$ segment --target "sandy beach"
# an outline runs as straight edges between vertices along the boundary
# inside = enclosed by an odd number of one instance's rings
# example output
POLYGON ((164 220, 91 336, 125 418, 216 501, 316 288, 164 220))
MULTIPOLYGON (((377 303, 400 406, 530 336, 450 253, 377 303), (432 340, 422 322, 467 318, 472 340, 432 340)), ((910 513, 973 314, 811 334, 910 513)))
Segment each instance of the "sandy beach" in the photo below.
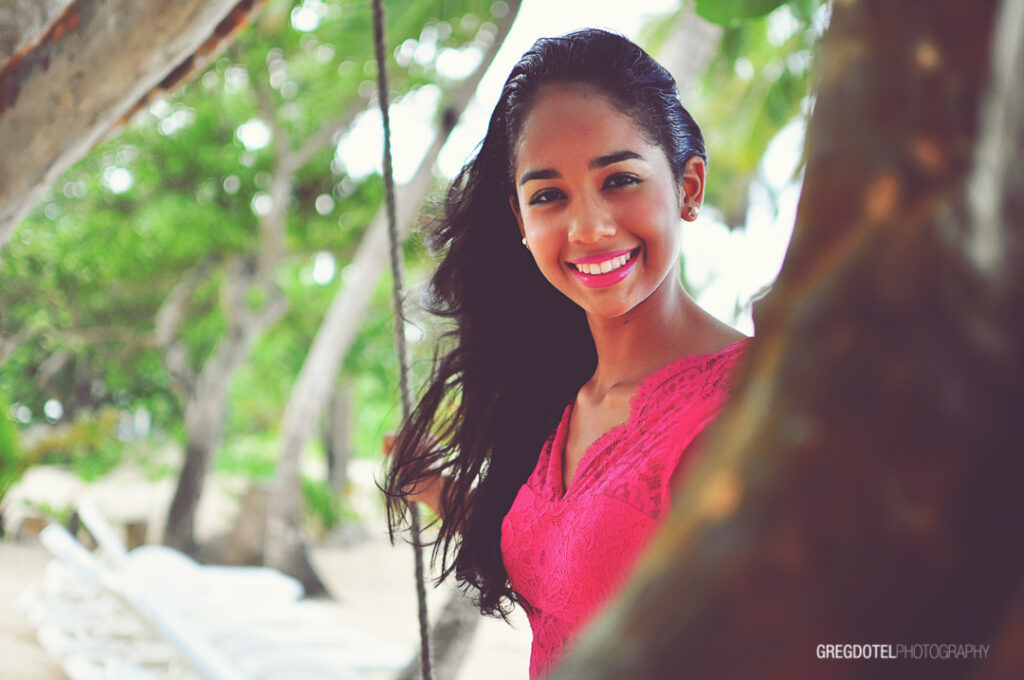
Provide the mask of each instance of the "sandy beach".
POLYGON ((5 680, 62 680, 65 676, 58 661, 48 657, 36 641, 35 632, 16 606, 17 599, 29 586, 41 584, 43 579, 43 569, 50 558, 49 554, 39 546, 18 544, 8 541, 0 541, 0 676, 5 680))
MULTIPOLYGON (((372 478, 372 470, 356 467, 355 476, 366 497, 361 498, 360 527, 365 537, 348 546, 311 546, 312 561, 336 601, 330 604, 346 620, 358 622, 359 628, 372 637, 397 643, 412 656, 419 644, 412 550, 405 544, 390 545, 367 478, 372 478)), ((51 556, 32 537, 22 541, 0 540, 0 677, 4 680, 59 680, 65 678, 59 661, 48 657, 36 640, 35 632, 16 604, 19 597, 29 587, 43 583, 43 570, 51 556)), ((22 505, 26 498, 44 501, 57 508, 85 497, 97 502, 114 523, 158 517, 171 496, 168 482, 150 482, 140 475, 127 471, 91 486, 44 469, 27 477, 8 500, 22 505)), ((458 680, 522 680, 527 677, 530 641, 529 626, 524 614, 519 610, 512 616, 512 626, 498 619, 482 617, 469 654, 458 675, 458 680)), ((198 533, 210 535, 230 524, 237 509, 237 494, 231 493, 231 485, 214 485, 214 491, 204 500, 198 533)), ((427 587, 430 615, 438 614, 451 591, 445 584, 438 588, 427 587)))

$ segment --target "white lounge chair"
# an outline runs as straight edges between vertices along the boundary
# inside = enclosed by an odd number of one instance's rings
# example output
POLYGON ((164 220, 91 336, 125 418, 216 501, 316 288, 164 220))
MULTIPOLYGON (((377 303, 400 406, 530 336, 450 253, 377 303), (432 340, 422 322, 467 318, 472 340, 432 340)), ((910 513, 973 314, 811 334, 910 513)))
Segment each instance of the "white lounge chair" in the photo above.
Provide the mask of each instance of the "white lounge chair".
POLYGON ((336 606, 297 600, 302 588, 296 580, 269 569, 246 567, 206 567, 170 549, 148 545, 128 552, 101 515, 88 508, 82 518, 100 547, 94 555, 58 524, 45 528, 39 539, 59 560, 49 571, 44 587, 25 603, 45 648, 53 655, 64 659, 65 671, 72 680, 179 680, 358 680, 369 672, 396 671, 408 662, 412 651, 371 639, 344 617, 336 606))
MULTIPOLYGON (((226 658, 207 641, 193 632, 174 612, 166 610, 155 603, 138 586, 104 565, 59 524, 50 524, 40 535, 40 541, 64 563, 72 567, 83 582, 113 594, 125 603, 127 611, 135 614, 151 627, 161 640, 170 644, 199 675, 207 680, 248 680, 245 676, 226 658)), ((83 646, 72 651, 75 656, 107 658, 110 654, 109 641, 105 647, 101 637, 99 642, 91 647, 83 646)), ((113 651, 123 651, 125 646, 136 646, 134 641, 113 651)))

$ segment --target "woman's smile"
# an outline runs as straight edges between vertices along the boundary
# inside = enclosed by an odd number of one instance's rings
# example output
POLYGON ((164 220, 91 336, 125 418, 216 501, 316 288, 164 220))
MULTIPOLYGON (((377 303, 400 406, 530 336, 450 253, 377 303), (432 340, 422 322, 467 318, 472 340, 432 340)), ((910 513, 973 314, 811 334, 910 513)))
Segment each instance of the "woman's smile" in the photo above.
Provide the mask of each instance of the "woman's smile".
POLYGON ((583 285, 592 288, 600 288, 614 285, 626 278, 637 262, 636 257, 640 248, 597 255, 580 257, 568 263, 572 272, 583 285))

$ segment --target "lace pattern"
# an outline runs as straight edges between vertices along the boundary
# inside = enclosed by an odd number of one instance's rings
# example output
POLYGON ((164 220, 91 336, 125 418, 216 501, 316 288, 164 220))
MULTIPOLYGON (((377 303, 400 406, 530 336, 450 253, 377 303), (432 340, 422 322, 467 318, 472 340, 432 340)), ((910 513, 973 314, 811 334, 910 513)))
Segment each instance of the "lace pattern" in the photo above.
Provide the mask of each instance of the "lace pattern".
POLYGON ((565 408, 561 421, 541 451, 536 469, 521 489, 502 524, 501 548, 512 587, 527 603, 533 636, 529 677, 538 678, 564 654, 573 637, 627 579, 637 559, 670 507, 672 475, 678 465, 687 465, 686 453, 688 445, 720 412, 727 399, 730 373, 747 341, 741 340, 717 353, 684 357, 645 378, 631 399, 629 418, 594 441, 585 451, 568 490, 564 490, 562 463, 572 406, 565 408))

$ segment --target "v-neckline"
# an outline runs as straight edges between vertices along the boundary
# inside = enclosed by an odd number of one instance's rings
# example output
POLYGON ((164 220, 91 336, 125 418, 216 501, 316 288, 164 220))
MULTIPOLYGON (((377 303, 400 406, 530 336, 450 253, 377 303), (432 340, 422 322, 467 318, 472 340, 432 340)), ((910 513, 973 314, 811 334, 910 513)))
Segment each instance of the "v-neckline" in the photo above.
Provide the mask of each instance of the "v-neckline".
POLYGON ((645 377, 639 384, 629 399, 629 414, 623 422, 613 426, 594 440, 584 449, 573 475, 573 479, 566 483, 564 474, 566 450, 571 419, 575 403, 575 399, 566 406, 552 445, 551 458, 549 464, 549 477, 551 489, 557 499, 564 500, 577 488, 581 473, 594 456, 625 437, 629 430, 636 427, 650 394, 672 374, 676 373, 682 366, 728 353, 749 339, 744 337, 715 352, 685 355, 673 361, 645 377))
POLYGON ((595 456, 595 451, 603 450, 623 438, 635 421, 637 409, 635 398, 640 392, 640 385, 629 398, 629 412, 625 420, 613 426, 593 440, 584 450, 573 474, 573 479, 566 484, 565 475, 565 465, 569 433, 572 415, 574 410, 575 400, 569 404, 563 417, 564 425, 564 432, 555 459, 557 460, 556 483, 555 491, 559 498, 564 499, 577 487, 578 478, 591 458, 595 456))

